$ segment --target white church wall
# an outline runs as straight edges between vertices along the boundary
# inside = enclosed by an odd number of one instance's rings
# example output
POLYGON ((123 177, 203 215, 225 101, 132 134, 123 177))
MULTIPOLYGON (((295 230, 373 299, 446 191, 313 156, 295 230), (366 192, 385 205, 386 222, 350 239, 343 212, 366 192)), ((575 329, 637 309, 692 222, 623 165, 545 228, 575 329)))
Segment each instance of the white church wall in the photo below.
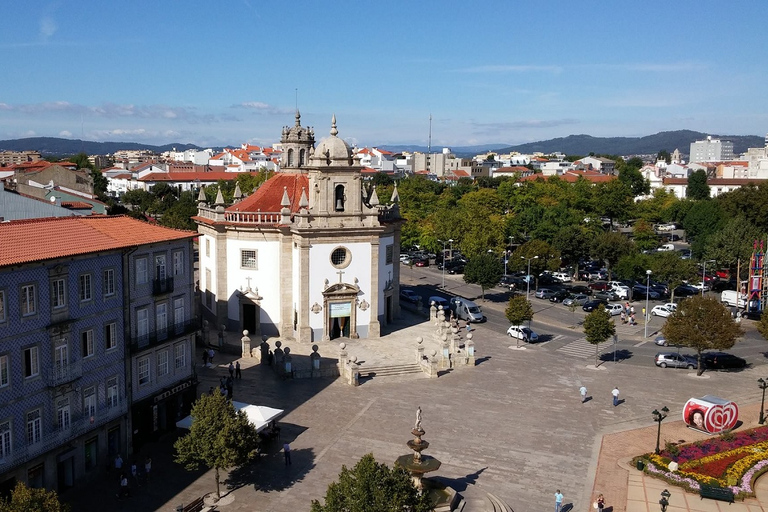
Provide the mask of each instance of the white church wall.
POLYGON ((379 322, 384 323, 386 315, 386 303, 383 291, 388 281, 391 280, 394 273, 393 265, 396 258, 399 258, 399 254, 394 253, 394 236, 380 237, 379 256, 379 286, 378 309, 377 313, 379 322), (387 247, 392 245, 392 263, 388 264, 386 262, 387 247))
POLYGON ((279 253, 279 245, 278 241, 227 239, 227 264, 228 318, 238 323, 240 317, 238 296, 235 292, 240 289, 245 290, 249 285, 248 277, 250 280, 250 287, 254 290, 258 289, 258 293, 262 298, 260 320, 262 332, 273 333, 279 328, 280 316, 280 300, 282 293, 280 286, 280 273, 285 270, 280 268, 279 253), (257 268, 242 268, 241 250, 256 250, 257 268))
MULTIPOLYGON (((301 253, 298 244, 294 243, 292 247, 292 275, 295 276, 292 282, 292 291, 291 295, 293 306, 293 311, 296 311, 299 316, 302 310, 306 311, 307 305, 300 305, 300 286, 301 282, 300 275, 300 255, 301 253)), ((298 333, 294 332, 294 336, 298 333)))
POLYGON ((207 235, 203 235, 200 240, 200 249, 199 253, 201 290, 204 294, 203 299, 204 306, 210 310, 215 311, 215 304, 217 299, 216 294, 217 266, 216 268, 216 239, 207 235), (209 291, 213 298, 213 305, 209 304, 206 299, 205 292, 209 291))

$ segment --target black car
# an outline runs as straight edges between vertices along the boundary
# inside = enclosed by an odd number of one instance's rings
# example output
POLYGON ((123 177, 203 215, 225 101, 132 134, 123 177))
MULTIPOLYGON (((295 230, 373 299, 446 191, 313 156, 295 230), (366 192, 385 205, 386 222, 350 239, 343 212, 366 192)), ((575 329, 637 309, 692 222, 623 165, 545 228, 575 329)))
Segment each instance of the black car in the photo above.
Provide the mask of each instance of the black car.
POLYGON ((598 308, 601 304, 605 306, 606 304, 607 306, 607 301, 600 299, 594 299, 585 303, 582 307, 583 311, 590 312, 598 308))
POLYGON ((567 298, 571 297, 571 293, 565 290, 557 290, 550 298, 550 302, 557 303, 561 303, 567 298))
POLYGON ((721 369, 727 369, 744 368, 747 364, 746 360, 735 355, 723 352, 708 352, 702 354, 702 363, 705 368, 714 370, 721 369))
POLYGON ((686 297, 696 295, 700 293, 700 291, 693 287, 685 285, 680 285, 674 289, 674 293, 675 297, 686 297))
POLYGON ((558 285, 563 283, 561 280, 549 274, 544 274, 539 277, 538 282, 538 286, 545 286, 558 285))
POLYGON ((587 286, 583 285, 574 285, 569 288, 569 291, 573 294, 577 294, 592 295, 593 291, 592 289, 587 286))

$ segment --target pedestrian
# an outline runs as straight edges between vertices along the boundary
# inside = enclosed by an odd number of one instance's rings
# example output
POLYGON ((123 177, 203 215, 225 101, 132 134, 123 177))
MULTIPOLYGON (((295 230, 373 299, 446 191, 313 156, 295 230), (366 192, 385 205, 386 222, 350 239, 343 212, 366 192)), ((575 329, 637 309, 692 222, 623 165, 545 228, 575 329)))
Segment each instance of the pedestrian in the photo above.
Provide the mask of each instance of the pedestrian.
POLYGON ((211 365, 213 364, 214 352, 212 348, 210 349, 208 349, 208 358, 209 362, 211 365))
POLYGON ((581 402, 584 403, 586 402, 587 393, 587 389, 586 387, 582 385, 579 390, 581 398, 581 402))
POLYGON ((119 471, 122 469, 123 465, 123 461, 120 454, 118 453, 115 458, 114 461, 114 468, 119 471))
POLYGON ((631 314, 630 319, 630 324, 634 326, 638 325, 637 324, 635 315, 634 310, 631 314))
POLYGON ((220 387, 222 388, 226 388, 226 379, 223 375, 221 378, 220 376, 220 387))
POLYGON ((145 460, 145 466, 144 464, 146 482, 149 483, 150 479, 152 463, 151 457, 147 457, 145 460))
POLYGON ((630 313, 633 318, 634 318, 635 313, 635 309, 634 306, 631 306, 630 309, 630 313))
POLYGON ((227 378, 226 383, 227 398, 232 401, 233 395, 233 385, 234 381, 232 376, 231 376, 227 378))
POLYGON ((121 473, 120 477, 118 498, 122 499, 123 498, 127 498, 129 495, 128 484, 128 480, 125 474, 121 473))
POLYGON ((237 361, 235 367, 235 374, 237 379, 241 379, 242 378, 241 371, 241 366, 239 362, 240 361, 237 361))
POLYGON ((234 365, 231 361, 228 367, 228 368, 228 369, 230 376, 230 378, 233 378, 235 369, 234 365))
POLYGON ((130 470, 132 479, 135 485, 138 487, 140 486, 138 479, 138 470, 136 461, 134 460, 132 463, 130 470))
POLYGON ((209 391, 209 395, 212 396, 213 396, 214 392, 214 389, 216 389, 212 386, 210 386, 209 391))
POLYGON ((285 463, 286 466, 291 465, 291 449, 289 443, 285 442, 283 446, 284 453, 285 463))
POLYGON ((555 494, 555 512, 560 512, 560 510, 562 506, 563 496, 559 489, 558 488, 555 494))
POLYGON ((598 497, 596 501, 598 512, 603 512, 605 501, 603 494, 601 492, 598 497))
POLYGON ((619 391, 618 387, 616 387, 612 390, 613 402, 614 407, 618 406, 619 402, 619 391))
POLYGON ((626 316, 624 309, 621 310, 620 316, 622 324, 626 324, 627 323, 626 316))

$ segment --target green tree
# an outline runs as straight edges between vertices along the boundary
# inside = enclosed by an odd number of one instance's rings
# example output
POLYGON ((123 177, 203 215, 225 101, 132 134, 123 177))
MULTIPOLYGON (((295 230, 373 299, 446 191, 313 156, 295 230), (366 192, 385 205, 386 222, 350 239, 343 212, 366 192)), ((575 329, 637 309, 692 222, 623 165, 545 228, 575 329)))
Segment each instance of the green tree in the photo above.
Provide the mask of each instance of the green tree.
POLYGON ((620 233, 611 231, 601 233, 595 238, 592 248, 592 256, 606 262, 610 279, 612 269, 618 262, 621 257, 634 252, 636 249, 633 243, 620 233))
POLYGON ((318 500, 312 500, 311 512, 428 512, 434 510, 429 493, 419 491, 414 485, 410 474, 403 468, 399 466, 390 469, 387 465, 378 463, 371 454, 367 454, 350 470, 344 464, 337 482, 330 483, 322 505, 318 500))
POLYGON ((652 262, 652 258, 649 254, 633 253, 621 257, 615 267, 615 273, 619 278, 628 280, 645 282, 646 278, 646 270, 651 269, 652 262))
POLYGON ((671 154, 666 150, 660 150, 657 155, 657 161, 661 161, 662 160, 669 164, 671 163, 671 154))
POLYGON ((686 236, 691 244, 692 253, 699 258, 707 246, 709 236, 720 228, 726 220, 725 215, 719 203, 715 201, 706 200, 704 201, 685 201, 690 205, 683 219, 683 225, 686 231, 686 236))
POLYGON ((650 193, 650 184, 648 180, 646 180, 637 168, 625 166, 619 173, 618 177, 619 181, 629 188, 634 196, 646 195, 650 193))
POLYGON ((85 169, 94 170, 95 168, 93 164, 89 160, 87 153, 81 152, 71 157, 70 157, 68 161, 77 164, 78 169, 85 169))
POLYGON ((599 344, 606 341, 615 334, 615 324, 605 307, 601 304, 598 308, 589 313, 585 318, 583 325, 586 341, 594 345, 596 349, 595 356, 595 367, 598 367, 599 353, 599 344))
POLYGON ((60 503, 56 492, 47 490, 43 488, 30 488, 21 482, 17 482, 9 499, 0 499, 0 512, 67 512, 71 509, 68 505, 60 503))
POLYGON ((160 225, 177 229, 196 230, 196 223, 190 218, 197 215, 197 204, 193 192, 189 191, 184 191, 180 196, 163 214, 159 220, 160 225))
POLYGON ((122 195, 121 200, 123 204, 129 205, 132 212, 144 215, 150 210, 154 201, 154 196, 145 190, 141 189, 132 189, 134 190, 129 190, 122 195))
POLYGON ((757 322, 756 327, 758 331, 764 339, 768 340, 768 314, 765 309, 759 318, 761 319, 757 322))
POLYGON ((657 248, 659 241, 654 230, 652 225, 644 219, 640 219, 633 225, 633 239, 636 246, 639 251, 649 251, 657 248))
POLYGON ((597 185, 594 196, 595 204, 595 211, 599 216, 608 217, 612 228, 615 220, 625 220, 630 218, 634 203, 634 195, 632 191, 625 183, 620 180, 612 180, 597 185))
POLYGON ((707 243, 704 253, 704 258, 717 260, 718 264, 726 266, 730 269, 735 269, 739 260, 745 263, 749 261, 753 250, 754 241, 765 239, 765 235, 756 227, 748 222, 743 216, 737 216, 726 221, 721 228, 711 234, 707 239, 707 243))
POLYGON ((704 370, 701 359, 702 352, 706 350, 722 350, 731 348, 744 332, 731 316, 727 308, 716 300, 710 297, 694 296, 680 303, 675 311, 667 320, 662 330, 670 345, 678 345, 696 349, 698 361, 698 375, 702 374, 704 370))
POLYGON ((695 200, 704 200, 710 198, 710 188, 707 182, 707 171, 700 169, 690 174, 688 178, 688 183, 686 193, 686 197, 695 200))
POLYGON ((104 176, 101 171, 97 169, 90 170, 90 172, 93 182, 94 193, 101 201, 106 202, 108 198, 107 193, 108 180, 104 176))
POLYGON ((481 293, 484 302, 484 292, 486 288, 490 288, 498 284, 503 274, 503 265, 499 258, 492 253, 485 252, 475 256, 469 259, 464 270, 464 282, 471 284, 476 284, 481 286, 481 293))
POLYGON ((189 434, 177 440, 174 445, 176 452, 175 460, 189 470, 194 470, 202 466, 215 469, 216 493, 220 499, 220 470, 241 466, 248 462, 255 453, 258 447, 257 432, 243 411, 236 411, 233 405, 222 393, 215 392, 211 395, 203 394, 193 405, 191 415, 193 419, 189 434))
POLYGON ((657 281, 667 282, 671 296, 671 300, 674 301, 674 289, 686 280, 694 278, 699 274, 696 266, 692 260, 688 259, 682 259, 677 252, 669 251, 654 254, 651 261, 652 278, 657 281))
MULTIPOLYGON (((530 322, 534 316, 534 312, 530 301, 524 295, 516 295, 511 297, 505 312, 506 317, 512 325, 521 325, 526 321, 530 322)), ((519 347, 520 340, 518 337, 517 346, 519 347)))

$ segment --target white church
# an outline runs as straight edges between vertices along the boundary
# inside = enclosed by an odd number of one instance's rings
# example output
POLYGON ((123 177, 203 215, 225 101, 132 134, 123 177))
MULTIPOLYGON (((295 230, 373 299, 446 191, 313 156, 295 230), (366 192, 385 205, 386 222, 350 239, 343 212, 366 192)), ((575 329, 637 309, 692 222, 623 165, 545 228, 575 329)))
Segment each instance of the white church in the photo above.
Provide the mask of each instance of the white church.
POLYGON ((195 219, 200 235, 200 285, 203 317, 214 325, 236 331, 249 330, 255 340, 264 335, 305 342, 327 341, 338 338, 378 337, 381 331, 399 313, 399 261, 401 220, 396 187, 390 205, 380 205, 375 189, 366 190, 361 178, 361 165, 349 145, 339 137, 334 115, 329 136, 315 145, 312 127, 302 127, 298 110, 294 126, 282 128, 281 170, 247 197, 230 205, 225 205, 220 192, 213 206, 200 201, 195 219))

